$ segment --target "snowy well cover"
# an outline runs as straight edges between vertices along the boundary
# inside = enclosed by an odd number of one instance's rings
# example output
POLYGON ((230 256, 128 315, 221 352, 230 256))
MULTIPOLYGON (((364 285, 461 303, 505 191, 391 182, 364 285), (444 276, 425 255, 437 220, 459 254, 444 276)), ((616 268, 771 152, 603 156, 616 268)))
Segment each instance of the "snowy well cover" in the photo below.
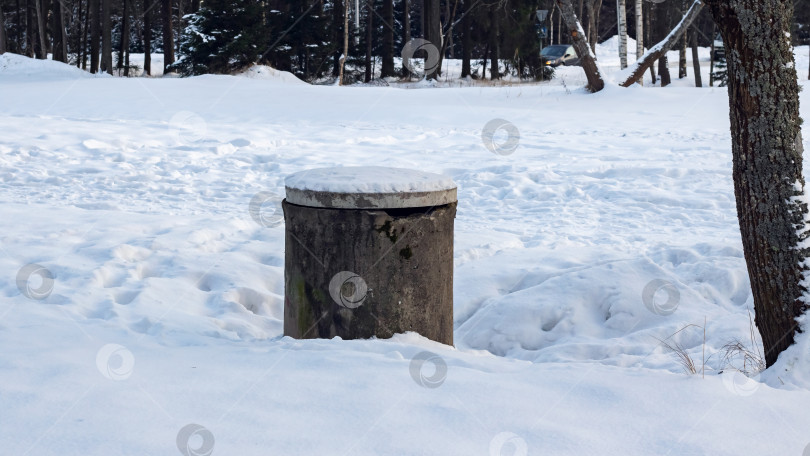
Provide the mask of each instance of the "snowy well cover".
POLYGON ((338 167, 320 168, 298 172, 287 177, 284 185, 289 189, 339 193, 389 193, 412 192, 429 192, 455 189, 456 185, 450 177, 438 174, 409 169, 374 166, 358 166, 354 167, 338 167))

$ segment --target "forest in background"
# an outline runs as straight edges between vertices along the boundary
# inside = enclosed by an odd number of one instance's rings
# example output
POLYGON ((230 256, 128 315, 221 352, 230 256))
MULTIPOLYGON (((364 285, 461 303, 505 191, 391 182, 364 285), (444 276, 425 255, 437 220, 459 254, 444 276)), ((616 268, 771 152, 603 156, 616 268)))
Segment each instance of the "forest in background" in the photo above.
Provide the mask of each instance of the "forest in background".
MULTIPOLYGON (((570 35, 552 0, 350 0, 265 0, 0 0, 0 52, 11 52, 43 59, 51 55, 54 60, 65 62, 94 73, 99 71, 123 76, 152 74, 151 53, 163 53, 164 71, 186 74, 231 73, 257 62, 290 72, 309 82, 337 79, 344 46, 348 49, 346 77, 349 82, 368 81, 376 77, 407 77, 408 69, 394 64, 405 43, 418 36, 438 45, 442 58, 462 59, 462 76, 500 78, 505 74, 538 79, 543 67, 538 53, 543 45, 570 43, 570 35), (129 53, 146 53, 142 69, 130 63, 129 53), (548 9, 548 18, 541 23, 534 12, 548 9)), ((610 0, 573 0, 574 7, 592 46, 617 34, 617 2, 610 0)), ((680 19, 692 1, 682 0, 643 1, 644 43, 648 46, 662 40, 680 19)), ((681 46, 709 46, 716 31, 709 13, 703 10, 686 35, 681 46)), ((796 4, 794 45, 810 43, 810 9, 801 0, 796 4)), ((627 25, 629 37, 635 38, 634 0, 627 0, 627 25)))

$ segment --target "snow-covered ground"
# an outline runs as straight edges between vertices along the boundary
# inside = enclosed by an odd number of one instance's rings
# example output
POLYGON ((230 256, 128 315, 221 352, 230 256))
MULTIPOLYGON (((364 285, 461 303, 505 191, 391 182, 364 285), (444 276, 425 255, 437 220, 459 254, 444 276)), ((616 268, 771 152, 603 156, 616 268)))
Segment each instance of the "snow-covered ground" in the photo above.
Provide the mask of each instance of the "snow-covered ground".
MULTIPOLYGON (((752 302, 735 213, 725 88, 692 88, 691 78, 668 88, 609 86, 599 94, 586 94, 580 68, 564 68, 552 83, 407 90, 400 87, 315 87, 263 69, 251 77, 131 78, 94 77, 54 62, 36 62, 7 54, 0 59, 0 209, 4 222, 0 247, 0 453, 12 455, 164 455, 179 454, 287 455, 538 455, 542 454, 801 455, 810 442, 810 391, 795 387, 792 376, 772 371, 750 380, 724 361, 724 345, 737 339, 751 348, 749 318, 752 302), (248 208, 257 192, 284 193, 284 176, 307 169, 335 165, 397 166, 447 174, 460 186, 455 249, 455 349, 411 334, 370 341, 294 340, 282 337, 284 228, 256 224, 248 208), (519 131, 519 146, 509 155, 491 153, 482 141, 482 129, 495 118, 511 122, 519 131), (689 375, 659 340, 680 344, 697 364, 698 375, 689 375), (45 275, 19 279, 18 272, 30 263, 43 266, 45 275), (432 361, 420 363, 424 351, 434 353, 432 361)), ((808 48, 798 49, 800 75, 806 76, 808 48)), ((610 78, 617 68, 600 50, 600 61, 610 78)), ((802 114, 810 119, 808 94, 802 94, 802 114)))

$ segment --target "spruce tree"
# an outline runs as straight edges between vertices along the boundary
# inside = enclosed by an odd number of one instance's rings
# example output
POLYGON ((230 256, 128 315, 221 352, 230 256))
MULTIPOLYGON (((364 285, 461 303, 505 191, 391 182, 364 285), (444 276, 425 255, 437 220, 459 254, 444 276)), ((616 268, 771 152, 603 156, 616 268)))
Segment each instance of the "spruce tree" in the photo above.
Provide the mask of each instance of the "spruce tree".
POLYGON ((206 0, 198 11, 187 16, 188 24, 180 38, 181 58, 170 67, 184 75, 195 75, 209 73, 227 74, 246 68, 257 61, 261 50, 257 44, 266 41, 263 32, 261 5, 251 0, 206 0))

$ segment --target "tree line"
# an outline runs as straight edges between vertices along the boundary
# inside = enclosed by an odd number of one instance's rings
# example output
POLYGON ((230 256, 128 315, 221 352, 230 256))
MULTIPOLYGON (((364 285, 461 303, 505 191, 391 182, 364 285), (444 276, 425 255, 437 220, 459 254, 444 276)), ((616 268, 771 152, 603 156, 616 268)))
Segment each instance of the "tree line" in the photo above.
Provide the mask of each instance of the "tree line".
MULTIPOLYGON (((500 79, 505 73, 533 79, 544 75, 539 52, 543 45, 573 43, 570 32, 554 0, 226 0, 0 0, 0 52, 12 52, 42 59, 50 54, 54 60, 70 63, 88 71, 123 75, 152 74, 151 53, 162 53, 164 70, 192 74, 233 72, 254 63, 265 63, 311 82, 339 76, 344 53, 347 81, 369 81, 377 77, 404 77, 410 73, 404 65, 395 66, 395 58, 412 38, 424 38, 438 48, 440 59, 462 59, 462 77, 500 79), (130 53, 146 53, 142 68, 135 68, 129 61, 130 53), (536 11, 547 10, 546 20, 539 22, 536 11)), ((690 2, 686 0, 645 1, 641 0, 574 0, 570 2, 591 46, 618 33, 617 4, 631 3, 641 8, 642 20, 626 20, 627 33, 649 45, 664 38, 681 17, 690 2)), ((716 33, 710 14, 704 13, 697 18, 679 46, 684 54, 688 46, 708 46, 716 33)), ((794 44, 810 43, 810 11, 797 13, 793 36, 794 44)), ((440 65, 435 76, 442 74, 440 65)))
MULTIPOLYGON (((233 72, 254 63, 265 63, 311 82, 339 76, 344 53, 347 81, 369 81, 377 77, 408 77, 408 67, 394 63, 407 42, 420 36, 438 48, 441 59, 462 59, 461 77, 500 79, 505 73, 533 79, 545 75, 539 52, 543 45, 572 43, 570 30, 553 0, 193 0, 0 0, 0 52, 12 52, 42 59, 48 56, 94 73, 100 71, 119 75, 152 74, 151 53, 162 53, 164 70, 192 74, 233 72), (129 61, 130 53, 146 53, 142 68, 135 68, 129 61), (547 10, 545 21, 538 21, 537 10, 547 10)), ((691 2, 684 0, 645 1, 641 0, 574 0, 570 2, 592 49, 600 42, 618 33, 618 4, 632 3, 626 24, 628 35, 649 44, 662 40, 682 16, 691 2), (641 9, 641 20, 633 20, 631 12, 641 9)), ((679 46, 683 57, 680 75, 684 75, 686 46, 709 46, 716 30, 709 14, 703 13, 695 20, 679 46)), ((810 43, 810 10, 797 13, 792 36, 795 44, 810 43)), ((669 78, 666 65, 658 64, 663 78, 669 78)), ((442 74, 440 65, 431 77, 442 74)))

